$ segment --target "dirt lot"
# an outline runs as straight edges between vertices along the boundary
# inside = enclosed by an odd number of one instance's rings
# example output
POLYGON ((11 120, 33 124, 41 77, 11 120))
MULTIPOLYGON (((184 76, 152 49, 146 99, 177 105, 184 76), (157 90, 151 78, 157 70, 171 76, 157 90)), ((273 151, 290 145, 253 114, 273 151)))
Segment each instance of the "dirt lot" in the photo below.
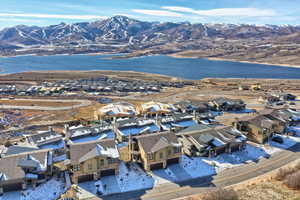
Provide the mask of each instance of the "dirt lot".
POLYGON ((51 81, 67 79, 71 80, 89 78, 104 77, 102 76, 113 77, 123 79, 137 80, 152 81, 178 81, 176 78, 168 76, 156 74, 152 74, 139 72, 127 71, 45 71, 41 72, 27 72, 11 74, 1 75, 0 78, 0 82, 3 81, 51 81))
POLYGON ((0 100, 0 105, 7 105, 24 106, 37 106, 54 107, 61 107, 77 105, 80 103, 78 102, 59 102, 61 101, 54 102, 56 101, 50 102, 40 101, 22 100, 0 100))

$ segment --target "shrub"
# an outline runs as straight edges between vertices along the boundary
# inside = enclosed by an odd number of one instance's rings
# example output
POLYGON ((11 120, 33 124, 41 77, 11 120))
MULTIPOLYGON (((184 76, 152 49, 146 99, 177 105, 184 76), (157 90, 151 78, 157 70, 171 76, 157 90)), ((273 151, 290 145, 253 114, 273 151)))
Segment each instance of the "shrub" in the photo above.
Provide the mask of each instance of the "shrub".
POLYGON ((206 200, 239 200, 238 195, 234 190, 230 189, 226 190, 228 189, 218 189, 205 193, 203 199, 206 200))
POLYGON ((296 189, 300 189, 300 171, 296 171, 298 172, 295 172, 286 176, 284 183, 286 185, 291 188, 296 189))
POLYGON ((279 181, 283 181, 288 175, 292 174, 297 171, 297 168, 282 168, 280 169, 279 170, 277 174, 276 173, 275 179, 279 181))

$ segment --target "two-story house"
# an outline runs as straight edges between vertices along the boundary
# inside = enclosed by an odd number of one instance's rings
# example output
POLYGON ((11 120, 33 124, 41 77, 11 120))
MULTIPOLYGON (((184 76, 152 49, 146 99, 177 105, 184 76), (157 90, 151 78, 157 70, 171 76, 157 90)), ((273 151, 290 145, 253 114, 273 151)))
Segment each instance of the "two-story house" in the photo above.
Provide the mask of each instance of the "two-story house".
POLYGON ((113 175, 118 174, 119 170, 119 152, 115 142, 113 139, 106 139, 104 140, 98 140, 89 142, 77 143, 70 144, 69 151, 69 155, 70 161, 68 165, 69 168, 72 173, 72 181, 75 183, 87 181, 92 180, 99 180, 102 176, 113 175))
POLYGON ((175 133, 171 132, 161 132, 161 133, 142 135, 133 137, 129 139, 129 147, 132 158, 132 161, 138 162, 142 164, 144 169, 147 171, 158 169, 165 168, 170 164, 172 164, 180 162, 181 152, 181 145, 178 141, 175 133))
POLYGON ((0 158, 0 194, 6 192, 15 190, 26 189, 28 185, 32 185, 34 187, 38 184, 46 181, 46 178, 52 174, 52 152, 48 149, 43 150, 35 150, 27 152, 19 152, 15 154, 6 154, 4 157, 0 158))

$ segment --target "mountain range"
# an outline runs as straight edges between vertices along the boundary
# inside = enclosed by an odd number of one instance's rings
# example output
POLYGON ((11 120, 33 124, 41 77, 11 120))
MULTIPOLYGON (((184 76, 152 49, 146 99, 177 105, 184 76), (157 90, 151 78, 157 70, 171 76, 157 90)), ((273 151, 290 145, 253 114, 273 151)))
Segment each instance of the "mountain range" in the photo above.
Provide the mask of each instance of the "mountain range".
POLYGON ((88 22, 69 24, 63 23, 44 27, 20 25, 13 27, 5 28, 0 31, 0 55, 7 55, 5 56, 33 53, 38 54, 77 53, 130 53, 135 55, 154 54, 163 54, 178 53, 190 51, 197 51, 197 57, 226 57, 228 53, 248 50, 253 47, 265 49, 273 48, 274 45, 281 46, 291 45, 290 49, 295 50, 296 46, 300 41, 300 26, 292 26, 288 25, 280 26, 274 25, 222 24, 194 24, 187 22, 178 23, 168 22, 161 23, 140 21, 123 16, 115 16, 107 19, 92 22, 88 22))

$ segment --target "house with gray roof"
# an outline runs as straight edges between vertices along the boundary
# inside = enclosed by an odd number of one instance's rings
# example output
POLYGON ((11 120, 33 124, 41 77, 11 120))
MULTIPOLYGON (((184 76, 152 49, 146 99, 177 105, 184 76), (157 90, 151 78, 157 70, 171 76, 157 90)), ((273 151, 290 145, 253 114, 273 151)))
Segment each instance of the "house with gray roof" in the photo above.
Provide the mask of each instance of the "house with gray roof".
POLYGON ((218 125, 209 125, 197 124, 181 131, 181 132, 177 133, 179 140, 182 144, 183 153, 189 156, 207 156, 211 157, 223 153, 229 153, 243 149, 247 138, 240 132, 232 127, 228 126, 218 125))
POLYGON ((210 104, 215 110, 220 111, 240 111, 245 109, 246 107, 246 105, 243 100, 239 99, 231 99, 223 97, 219 97, 210 101, 210 104))
POLYGON ((48 149, 43 150, 37 150, 33 151, 14 154, 4 156, 4 157, 0 158, 0 193, 11 191, 15 190, 26 189, 28 185, 36 186, 36 184, 42 183, 46 181, 46 178, 52 174, 52 152, 48 149))

